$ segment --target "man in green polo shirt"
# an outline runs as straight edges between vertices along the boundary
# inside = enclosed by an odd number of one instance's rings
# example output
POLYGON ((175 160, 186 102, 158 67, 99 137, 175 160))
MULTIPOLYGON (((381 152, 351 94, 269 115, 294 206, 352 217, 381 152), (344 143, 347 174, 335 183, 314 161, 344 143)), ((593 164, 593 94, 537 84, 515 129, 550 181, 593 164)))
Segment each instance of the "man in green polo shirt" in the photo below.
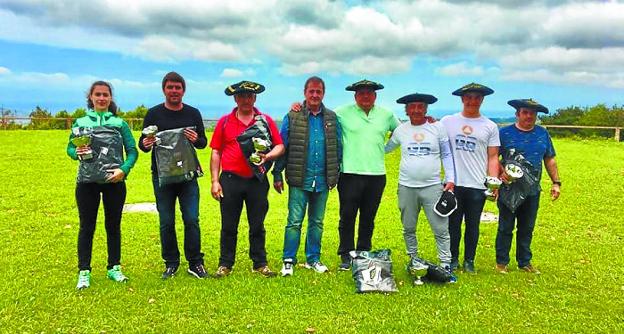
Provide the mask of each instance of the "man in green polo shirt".
POLYGON ((367 251, 371 249, 371 241, 374 228, 374 221, 386 183, 384 156, 384 147, 387 134, 395 129, 399 124, 397 117, 389 110, 375 105, 376 91, 385 88, 380 84, 367 80, 363 80, 346 87, 346 91, 355 91, 355 104, 340 107, 335 110, 342 128, 343 154, 342 166, 338 186, 340 209, 339 236, 340 240, 338 253, 341 257, 340 270, 349 270, 351 265, 350 251, 367 251), (354 242, 355 220, 359 210, 359 222, 357 246, 354 242))

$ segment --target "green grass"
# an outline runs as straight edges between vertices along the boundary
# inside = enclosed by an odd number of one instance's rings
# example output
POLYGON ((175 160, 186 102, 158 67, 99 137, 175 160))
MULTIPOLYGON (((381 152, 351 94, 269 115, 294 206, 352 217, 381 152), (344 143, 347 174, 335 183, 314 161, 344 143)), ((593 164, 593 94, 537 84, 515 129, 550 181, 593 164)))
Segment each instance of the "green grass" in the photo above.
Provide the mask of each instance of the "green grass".
MULTIPOLYGON (((101 212, 94 240, 92 288, 76 292, 76 246, 78 218, 74 197, 74 186, 77 163, 65 156, 67 131, 0 131, 0 274, 0 332, 69 332, 102 333, 133 332, 302 333, 311 328, 317 333, 438 332, 624 332, 624 239, 624 148, 622 143, 603 141, 555 140, 563 186, 560 200, 553 202, 543 195, 533 242, 534 262, 543 273, 539 277, 514 270, 507 276, 494 274, 494 243, 497 224, 482 224, 476 262, 478 275, 459 274, 459 282, 454 285, 413 287, 403 267, 407 259, 401 234, 396 195, 398 151, 387 159, 388 181, 378 216, 373 248, 392 248, 399 293, 356 295, 350 273, 336 271, 338 205, 337 192, 331 193, 326 214, 323 259, 333 272, 322 276, 299 268, 291 278, 266 279, 250 274, 246 221, 241 223, 236 266, 232 276, 225 279, 196 280, 183 273, 170 281, 160 281, 161 263, 157 215, 133 213, 124 215, 122 227, 122 263, 130 281, 126 284, 117 284, 105 278, 106 253, 105 234, 101 212)), ((210 178, 200 178, 202 241, 206 264, 210 272, 215 271, 219 254, 219 204, 210 197, 210 178)), ((286 212, 286 196, 270 191, 270 211, 266 220, 267 250, 271 267, 279 269, 286 212)), ((149 156, 142 153, 127 182, 129 203, 153 201, 149 172, 149 156)), ((429 228, 422 215, 419 238, 423 256, 435 260, 435 245, 429 228)), ((204 168, 208 170, 209 150, 199 152, 204 168)), ((496 206, 489 202, 485 210, 494 211, 496 206)), ((182 225, 179 220, 178 233, 182 241, 182 225)))

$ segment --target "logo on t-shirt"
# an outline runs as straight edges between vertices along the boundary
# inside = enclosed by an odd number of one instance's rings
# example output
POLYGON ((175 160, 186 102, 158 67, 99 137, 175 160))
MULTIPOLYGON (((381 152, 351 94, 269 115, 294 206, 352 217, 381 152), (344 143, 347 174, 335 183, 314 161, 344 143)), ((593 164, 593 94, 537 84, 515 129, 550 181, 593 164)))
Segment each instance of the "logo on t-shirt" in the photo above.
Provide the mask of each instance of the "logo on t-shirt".
POLYGON ((413 139, 417 142, 419 143, 423 141, 425 137, 426 136, 422 133, 416 133, 413 135, 413 139))
POLYGON ((473 133, 473 129, 472 127, 468 125, 463 125, 461 129, 462 131, 465 135, 469 135, 473 133))
POLYGON ((407 145, 406 148, 408 155, 413 156, 427 156, 431 154, 431 143, 429 142, 417 143, 419 142, 412 142, 407 145))
POLYGON ((458 150, 470 152, 474 152, 477 145, 477 138, 472 136, 467 136, 459 134, 455 137, 456 150, 458 150))

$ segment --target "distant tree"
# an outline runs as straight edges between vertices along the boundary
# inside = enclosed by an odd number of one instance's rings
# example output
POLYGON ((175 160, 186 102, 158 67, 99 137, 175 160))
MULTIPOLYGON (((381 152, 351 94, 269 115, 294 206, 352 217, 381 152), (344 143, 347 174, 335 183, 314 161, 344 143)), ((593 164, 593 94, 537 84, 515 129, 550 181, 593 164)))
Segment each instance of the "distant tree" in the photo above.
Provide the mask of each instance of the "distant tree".
MULTIPOLYGON (((542 124, 549 125, 568 125, 591 126, 605 126, 620 127, 624 126, 624 112, 623 108, 616 105, 610 108, 603 104, 597 104, 597 105, 583 108, 574 106, 557 110, 557 112, 551 116, 545 116, 541 117, 542 124)), ((584 137, 590 137, 597 136, 610 138, 613 134, 613 130, 589 129, 551 129, 550 134, 557 136, 568 136, 572 134, 584 137)))
POLYGON ((71 116, 68 111, 64 110, 60 110, 55 114, 54 118, 55 118, 53 126, 54 129, 68 129, 71 125, 72 121, 71 120, 71 116))
POLYGON ((71 115, 70 117, 74 119, 79 118, 85 116, 86 116, 86 109, 84 108, 77 108, 71 115))
POLYGON ((540 119, 542 124, 561 125, 576 125, 578 121, 582 116, 585 111, 579 107, 572 106, 563 109, 559 109, 551 116, 542 116, 540 119))
POLYGON ((21 125, 16 123, 14 119, 12 118, 16 116, 16 114, 13 110, 1 108, 0 111, 0 128, 6 130, 21 129, 21 125))
POLYGON ((39 106, 35 106, 37 107, 28 115, 31 119, 30 124, 26 127, 29 129, 50 129, 53 122, 51 120, 52 116, 51 113, 44 109, 39 106))
POLYGON ((133 110, 128 111, 124 113, 123 117, 128 123, 133 130, 141 130, 142 124, 142 120, 148 112, 148 108, 144 105, 140 105, 133 110))

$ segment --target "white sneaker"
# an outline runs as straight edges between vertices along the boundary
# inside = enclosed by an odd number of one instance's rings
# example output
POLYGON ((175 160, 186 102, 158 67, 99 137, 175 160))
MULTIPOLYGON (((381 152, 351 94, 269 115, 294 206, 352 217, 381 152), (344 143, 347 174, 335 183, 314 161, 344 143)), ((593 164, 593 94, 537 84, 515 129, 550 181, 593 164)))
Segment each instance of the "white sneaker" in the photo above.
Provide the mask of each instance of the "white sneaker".
POLYGON ((307 269, 312 269, 316 271, 318 273, 324 273, 328 271, 328 268, 323 264, 319 261, 318 261, 311 264, 307 263, 305 263, 304 267, 307 269))
POLYGON ((90 287, 90 278, 91 274, 90 270, 81 270, 80 272, 79 270, 78 282, 76 288, 80 290, 81 289, 85 289, 90 287))
POLYGON ((284 262, 282 268, 280 272, 281 272, 282 277, 291 276, 293 275, 294 271, 294 266, 293 262, 284 262))

